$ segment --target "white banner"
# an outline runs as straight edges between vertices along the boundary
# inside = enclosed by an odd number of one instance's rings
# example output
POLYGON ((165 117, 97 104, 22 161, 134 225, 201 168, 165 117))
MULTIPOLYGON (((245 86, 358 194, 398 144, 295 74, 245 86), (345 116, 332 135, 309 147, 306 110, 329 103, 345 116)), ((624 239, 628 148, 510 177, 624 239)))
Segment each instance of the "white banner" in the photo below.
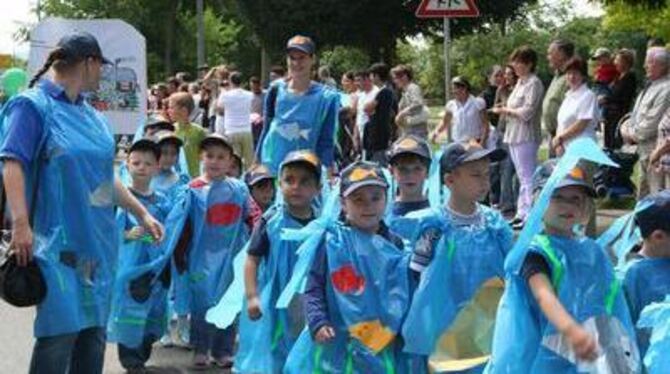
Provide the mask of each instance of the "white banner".
POLYGON ((134 134, 137 128, 146 121, 147 83, 145 38, 131 25, 121 20, 111 19, 75 20, 56 18, 48 18, 39 23, 31 32, 28 71, 31 76, 42 67, 49 53, 63 36, 78 31, 90 32, 99 42, 104 57, 111 61, 112 65, 104 65, 99 90, 90 97, 90 103, 105 115, 116 134, 134 134))

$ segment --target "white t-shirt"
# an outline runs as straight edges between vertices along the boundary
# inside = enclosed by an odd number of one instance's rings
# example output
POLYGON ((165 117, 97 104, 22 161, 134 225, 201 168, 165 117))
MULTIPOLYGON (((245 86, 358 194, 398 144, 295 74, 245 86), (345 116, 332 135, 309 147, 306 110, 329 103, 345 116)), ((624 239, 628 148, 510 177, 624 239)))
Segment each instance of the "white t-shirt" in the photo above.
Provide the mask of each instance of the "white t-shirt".
POLYGON ((361 90, 357 91, 357 103, 356 124, 357 124, 360 136, 362 139, 364 129, 364 125, 369 121, 369 117, 365 110, 366 105, 374 100, 376 96, 379 91, 379 88, 373 85, 371 90, 367 92, 361 90))
POLYGON ((450 129, 451 137, 454 142, 466 143, 473 139, 478 139, 482 137, 481 111, 487 107, 484 99, 470 95, 464 104, 455 99, 449 101, 446 105, 445 110, 451 113, 452 116, 450 129))
POLYGON ((251 112, 251 104, 254 96, 252 92, 239 88, 222 91, 217 100, 217 105, 224 108, 224 113, 223 117, 217 115, 216 126, 216 131, 222 135, 246 132, 251 132, 250 116, 251 112))
POLYGON ((582 133, 566 142, 565 147, 573 140, 580 137, 589 137, 595 140, 596 136, 595 133, 599 116, 597 102, 595 94, 588 88, 586 84, 583 84, 575 90, 571 89, 567 91, 564 99, 559 109, 557 118, 558 124, 557 129, 557 133, 561 133, 579 120, 589 120, 589 124, 582 133))

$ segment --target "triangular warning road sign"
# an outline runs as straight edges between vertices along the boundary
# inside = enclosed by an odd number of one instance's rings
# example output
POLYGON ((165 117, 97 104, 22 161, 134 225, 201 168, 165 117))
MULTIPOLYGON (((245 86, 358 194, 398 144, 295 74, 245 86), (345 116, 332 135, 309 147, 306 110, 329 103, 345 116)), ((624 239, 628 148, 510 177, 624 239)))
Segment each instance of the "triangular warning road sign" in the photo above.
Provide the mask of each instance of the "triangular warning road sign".
POLYGON ((475 4, 474 0, 422 0, 416 12, 416 16, 422 18, 440 18, 447 17, 451 18, 460 17, 479 17, 479 11, 475 4))

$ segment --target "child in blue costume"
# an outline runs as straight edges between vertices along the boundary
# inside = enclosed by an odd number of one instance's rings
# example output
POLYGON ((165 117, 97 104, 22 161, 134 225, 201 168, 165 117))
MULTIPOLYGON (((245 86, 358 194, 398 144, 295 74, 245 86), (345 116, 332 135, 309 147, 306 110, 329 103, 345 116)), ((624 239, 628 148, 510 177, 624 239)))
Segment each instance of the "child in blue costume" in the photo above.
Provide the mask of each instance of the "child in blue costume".
MULTIPOLYGON (((626 271, 624 283, 624 289, 630 310, 633 323, 637 324, 641 312, 644 307, 654 302, 662 302, 670 292, 670 190, 665 190, 658 193, 648 196, 639 203, 649 205, 635 214, 635 220, 643 239, 642 248, 640 252, 641 259, 634 261, 626 271)), ((649 342, 650 331, 646 329, 638 329, 638 343, 642 357, 646 353, 649 342)))
POLYGON ((258 144, 256 157, 259 162, 269 167, 273 175, 277 174, 280 164, 288 153, 295 150, 309 149, 316 153, 323 165, 332 170, 335 148, 334 143, 339 111, 340 99, 337 91, 311 80, 311 68, 316 62, 316 46, 309 37, 297 35, 288 40, 286 51, 290 80, 279 80, 271 86, 265 100, 264 107, 265 125, 258 144))
MULTIPOLYGON (((165 247, 154 242, 150 235, 146 233, 135 217, 125 210, 120 210, 117 216, 118 227, 124 233, 119 253, 110 319, 108 326, 108 340, 117 343, 120 363, 127 371, 142 370, 150 357, 152 345, 163 333, 167 322, 167 291, 170 283, 169 264, 171 253, 165 251, 165 247)), ((164 195, 150 188, 151 179, 157 173, 160 154, 160 149, 154 140, 140 139, 131 145, 127 158, 128 171, 131 178, 129 190, 159 222, 164 222, 170 210, 170 203, 164 195)))
POLYGON ((236 356, 234 370, 243 373, 281 373, 288 354, 298 336, 305 326, 300 297, 294 297, 289 309, 276 309, 275 305, 280 294, 290 279, 297 257, 296 251, 301 242, 282 240, 280 236, 285 228, 298 229, 303 227, 316 217, 312 204, 313 200, 320 192, 321 165, 316 155, 310 151, 296 151, 289 154, 280 167, 279 184, 284 199, 282 205, 274 207, 264 214, 252 232, 244 272, 246 304, 240 317, 240 335, 239 350, 236 356))
POLYGON ((171 201, 175 201, 178 197, 179 193, 184 191, 190 180, 189 176, 184 172, 180 172, 178 167, 179 155, 183 142, 173 131, 162 130, 155 133, 153 137, 160 147, 161 155, 159 162, 159 170, 156 176, 151 180, 151 187, 167 196, 171 201))
POLYGON ((392 146, 389 155, 390 171, 398 186, 398 190, 389 213, 387 216, 386 221, 391 231, 398 235, 407 243, 414 238, 418 223, 417 219, 406 217, 410 213, 431 207, 428 199, 424 194, 424 182, 428 177, 428 172, 432 160, 429 146, 426 141, 413 135, 405 135, 397 140, 392 146))
POLYGON ((575 228, 588 222, 590 205, 596 194, 583 168, 576 166, 552 188, 551 182, 557 179, 551 175, 557 167, 556 160, 549 160, 539 167, 533 177, 533 190, 535 194, 547 184, 547 191, 542 191, 536 201, 542 207, 542 196, 551 196, 546 211, 538 211, 543 217, 543 231, 535 236, 529 247, 520 254, 521 265, 507 267, 506 288, 498 310, 492 357, 486 369, 486 373, 521 373, 638 372, 639 358, 634 342, 634 331, 622 292, 606 253, 595 241, 576 233, 575 228), (603 366, 616 371, 599 371, 591 365, 603 366))
POLYGON ((239 155, 233 150, 232 159, 230 163, 226 172, 226 176, 232 178, 240 179, 242 177, 243 169, 243 161, 240 155, 239 155))
POLYGON ((250 192, 250 211, 248 223, 251 228, 260 220, 263 215, 271 206, 275 199, 275 181, 270 171, 266 166, 262 165, 254 165, 244 174, 244 180, 250 192))
POLYGON ((190 202, 175 260, 178 269, 182 269, 184 260, 188 278, 191 304, 191 342, 195 352, 193 365, 198 368, 208 367, 210 356, 214 365, 224 367, 231 367, 235 335, 234 325, 223 330, 206 322, 205 315, 208 309, 217 303, 233 279, 233 259, 248 239, 248 231, 245 222, 248 212, 248 190, 242 182, 225 174, 232 160, 233 148, 225 137, 218 134, 209 134, 200 142, 200 155, 203 175, 191 181, 185 197, 190 202))
POLYGON ((327 228, 309 272, 303 298, 306 318, 309 329, 303 332, 291 350, 284 373, 324 372, 367 373, 408 373, 398 333, 409 303, 408 256, 402 251, 402 241, 389 231, 383 220, 388 184, 381 169, 375 164, 367 162, 356 162, 342 172, 341 195, 346 219, 327 228))
POLYGON ((495 292, 501 293, 501 281, 504 276, 504 259, 512 246, 513 232, 499 212, 477 203, 490 192, 489 167, 491 161, 499 161, 507 155, 501 150, 487 150, 475 143, 469 144, 453 143, 446 147, 440 159, 440 173, 442 181, 451 191, 448 202, 442 207, 416 213, 418 227, 410 267, 420 279, 403 330, 406 352, 427 357, 427 363, 432 371, 439 372, 456 368, 473 372, 481 371, 490 347, 493 313, 496 303, 495 292), (481 312, 489 311, 489 317, 458 328, 462 323, 463 315, 474 311, 481 312), (476 295, 492 289, 491 297, 476 300, 476 295))

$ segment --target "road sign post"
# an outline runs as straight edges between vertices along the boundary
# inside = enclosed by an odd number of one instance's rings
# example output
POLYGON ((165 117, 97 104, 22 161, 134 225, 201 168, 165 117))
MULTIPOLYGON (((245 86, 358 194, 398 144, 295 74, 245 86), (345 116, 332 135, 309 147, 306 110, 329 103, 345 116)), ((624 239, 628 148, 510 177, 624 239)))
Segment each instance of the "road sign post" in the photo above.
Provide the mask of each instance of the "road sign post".
POLYGON ((474 0, 422 0, 416 12, 416 16, 420 18, 443 18, 443 29, 444 39, 443 46, 445 77, 445 102, 448 102, 450 98, 450 83, 451 79, 449 51, 450 47, 450 18, 467 17, 479 17, 479 11, 475 4, 474 0))

